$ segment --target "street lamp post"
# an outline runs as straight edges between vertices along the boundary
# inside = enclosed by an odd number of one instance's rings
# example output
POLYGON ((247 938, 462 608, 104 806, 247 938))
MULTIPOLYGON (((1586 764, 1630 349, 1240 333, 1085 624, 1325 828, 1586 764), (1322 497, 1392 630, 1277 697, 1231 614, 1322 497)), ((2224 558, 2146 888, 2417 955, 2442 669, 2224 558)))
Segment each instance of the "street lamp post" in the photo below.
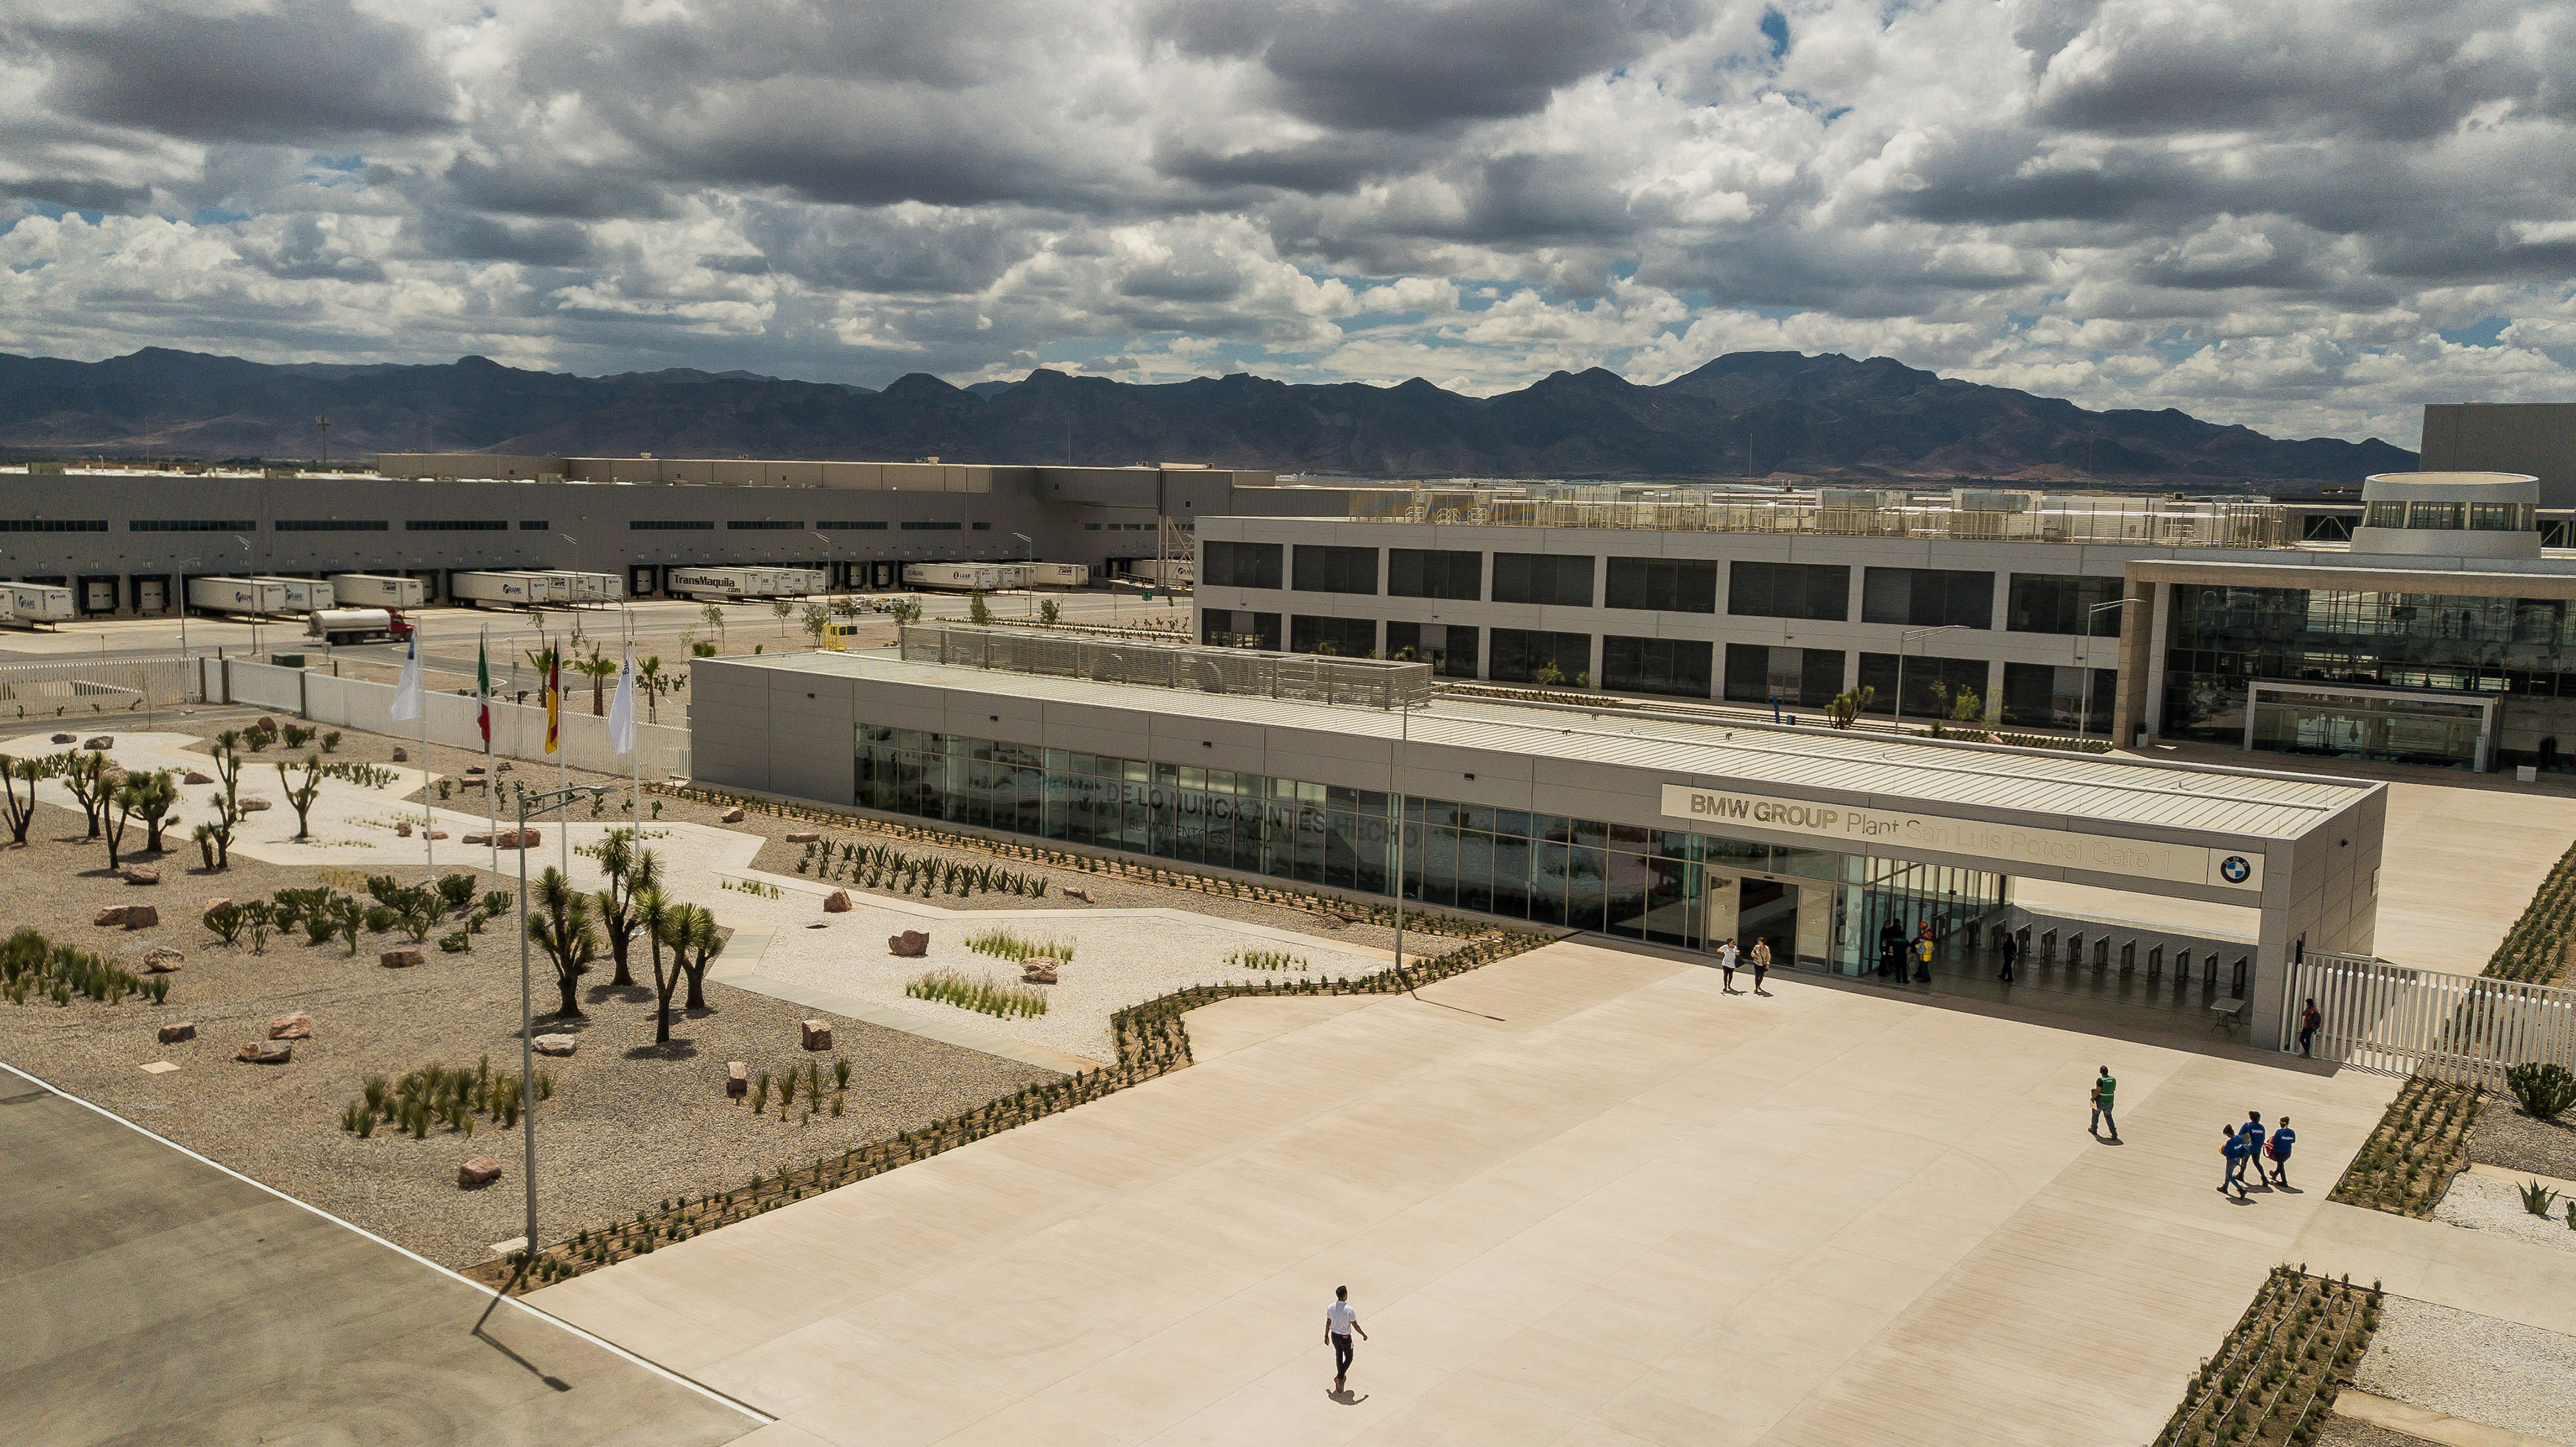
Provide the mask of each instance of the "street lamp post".
POLYGON ((2084 739, 2089 725, 2091 690, 2091 676, 2094 669, 2090 662, 2090 644, 2095 635, 2095 618, 2101 612, 2124 607, 2137 600, 2125 597, 2088 607, 2085 630, 2078 648, 2078 663, 2082 670, 2081 695, 2077 711, 2079 722, 2077 737, 2078 743, 2084 739))
POLYGON ((1900 637, 1899 667, 1897 673, 1893 727, 1901 734, 1903 691, 1903 678, 1906 650, 1915 638, 1933 633, 1955 629, 1964 629, 1967 625, 1936 625, 1905 630, 1900 637))
POLYGON ((533 795, 521 794, 516 804, 520 868, 519 917, 522 975, 522 1110, 524 1157, 525 1238, 520 1269, 522 1276, 532 1265, 538 1241, 534 1127, 532 967, 528 927, 528 886, 526 832, 529 819, 561 811, 579 797, 602 797, 613 791, 605 786, 585 785, 533 795))
POLYGON ((1029 536, 1015 533, 1010 536, 1024 544, 1024 563, 1032 567, 1032 573, 1023 579, 1024 609, 1027 616, 1035 617, 1035 593, 1033 572, 1034 556, 1033 543, 1029 536))

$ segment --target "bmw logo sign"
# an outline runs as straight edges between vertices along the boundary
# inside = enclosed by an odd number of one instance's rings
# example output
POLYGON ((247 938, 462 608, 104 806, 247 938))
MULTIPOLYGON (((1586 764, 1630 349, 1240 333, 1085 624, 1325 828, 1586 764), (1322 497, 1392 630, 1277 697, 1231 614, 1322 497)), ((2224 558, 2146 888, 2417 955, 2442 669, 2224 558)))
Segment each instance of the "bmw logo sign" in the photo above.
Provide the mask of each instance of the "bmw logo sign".
POLYGON ((2243 883, 2250 877, 2251 867, 2247 859, 2240 855, 2230 855, 2220 863, 2219 872, 2228 883, 2243 883))

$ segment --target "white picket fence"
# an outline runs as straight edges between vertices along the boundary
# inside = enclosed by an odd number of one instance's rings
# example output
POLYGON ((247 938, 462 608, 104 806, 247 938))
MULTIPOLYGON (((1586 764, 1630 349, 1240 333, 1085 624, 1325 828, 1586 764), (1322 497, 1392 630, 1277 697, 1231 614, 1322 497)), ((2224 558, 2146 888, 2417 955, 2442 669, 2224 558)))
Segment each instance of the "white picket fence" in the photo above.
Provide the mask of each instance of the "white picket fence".
MULTIPOLYGON (((420 737, 421 720, 396 722, 390 715, 394 685, 337 677, 323 673, 227 659, 223 686, 228 699, 301 714, 308 722, 404 738, 420 737)), ((605 717, 590 715, 586 688, 571 696, 561 719, 562 758, 570 767, 618 776, 633 772, 637 760, 612 748, 605 717)), ((557 757, 544 753, 545 718, 543 708, 494 702, 492 750, 498 757, 551 764, 557 757)), ((431 692, 423 699, 432 744, 478 751, 484 747, 473 697, 431 692)), ((645 778, 686 777, 690 766, 689 729, 638 723, 636 744, 645 778)))
POLYGON ((2419 1074, 2500 1090, 2507 1067, 2528 1062, 2552 1062, 2576 1070, 2576 990, 2419 969, 2374 959, 2312 953, 2289 972, 2284 997, 2281 1049, 2296 1050, 2298 1022, 2307 1001, 2313 999, 2323 1017, 2311 1053, 2359 1068, 2394 1074, 2419 1074))

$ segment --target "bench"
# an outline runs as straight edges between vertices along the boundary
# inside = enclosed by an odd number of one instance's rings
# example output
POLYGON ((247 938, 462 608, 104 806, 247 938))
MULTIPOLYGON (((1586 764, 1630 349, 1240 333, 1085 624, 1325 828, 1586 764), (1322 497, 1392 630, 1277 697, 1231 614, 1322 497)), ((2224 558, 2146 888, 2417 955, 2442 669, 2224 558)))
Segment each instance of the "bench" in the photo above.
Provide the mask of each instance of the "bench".
POLYGON ((2213 1001, 2209 1008, 2217 1017, 2215 1028, 2230 1030, 2237 1024, 2246 1004, 2243 999, 2230 998, 2213 1001))

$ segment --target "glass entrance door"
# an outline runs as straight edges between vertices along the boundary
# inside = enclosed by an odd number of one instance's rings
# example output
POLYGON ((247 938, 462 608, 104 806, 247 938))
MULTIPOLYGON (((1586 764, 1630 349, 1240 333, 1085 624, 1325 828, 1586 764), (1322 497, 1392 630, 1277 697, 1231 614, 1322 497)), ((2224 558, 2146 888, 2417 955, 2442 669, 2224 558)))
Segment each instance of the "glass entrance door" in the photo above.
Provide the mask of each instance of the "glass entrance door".
POLYGON ((1767 941, 1774 966, 1786 968, 1797 961, 1799 889, 1794 885, 1772 880, 1747 877, 1739 881, 1735 934, 1740 950, 1749 954, 1756 940, 1767 941))

